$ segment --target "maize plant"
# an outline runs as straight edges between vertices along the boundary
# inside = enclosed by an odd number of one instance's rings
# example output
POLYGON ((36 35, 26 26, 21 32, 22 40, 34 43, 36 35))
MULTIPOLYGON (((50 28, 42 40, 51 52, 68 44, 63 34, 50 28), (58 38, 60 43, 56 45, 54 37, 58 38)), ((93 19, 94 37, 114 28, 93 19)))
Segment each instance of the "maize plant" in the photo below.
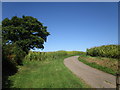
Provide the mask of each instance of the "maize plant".
POLYGON ((92 56, 96 56, 105 57, 114 58, 118 58, 116 59, 120 58, 120 45, 102 45, 104 46, 95 47, 88 49, 87 48, 86 54, 92 56))
POLYGON ((60 58, 64 56, 73 55, 79 55, 83 54, 81 55, 85 54, 83 55, 87 54, 85 52, 77 51, 66 51, 60 50, 62 51, 48 52, 34 52, 30 51, 29 53, 25 58, 25 60, 35 60, 40 61, 49 59, 50 61, 50 59, 53 60, 57 58, 60 58))

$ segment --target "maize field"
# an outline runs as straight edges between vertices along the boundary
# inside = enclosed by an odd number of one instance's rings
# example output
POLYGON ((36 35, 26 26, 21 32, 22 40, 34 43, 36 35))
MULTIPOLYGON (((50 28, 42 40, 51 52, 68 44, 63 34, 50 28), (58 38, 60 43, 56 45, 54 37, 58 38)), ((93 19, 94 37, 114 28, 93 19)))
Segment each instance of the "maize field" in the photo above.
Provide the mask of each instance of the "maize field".
POLYGON ((36 52, 30 51, 29 53, 25 58, 25 60, 36 60, 37 61, 48 60, 46 59, 51 60, 63 57, 64 56, 78 55, 79 55, 83 54, 81 55, 85 54, 83 55, 87 54, 85 52, 77 51, 64 51, 60 50, 62 51, 48 52, 36 52))
POLYGON ((103 57, 116 58, 116 59, 120 58, 120 52, 119 48, 120 50, 120 45, 102 45, 104 46, 95 47, 88 49, 87 48, 86 54, 92 56, 98 56, 103 57))

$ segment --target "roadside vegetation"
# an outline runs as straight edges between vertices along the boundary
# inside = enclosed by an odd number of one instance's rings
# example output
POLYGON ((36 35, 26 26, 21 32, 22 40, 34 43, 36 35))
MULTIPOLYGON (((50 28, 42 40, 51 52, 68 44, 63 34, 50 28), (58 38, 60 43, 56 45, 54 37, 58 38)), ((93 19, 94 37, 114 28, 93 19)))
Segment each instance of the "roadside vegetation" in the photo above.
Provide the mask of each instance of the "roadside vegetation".
POLYGON ((104 46, 89 48, 91 49, 87 49, 86 54, 87 55, 80 56, 79 59, 80 61, 92 67, 103 71, 113 75, 117 75, 115 74, 118 73, 118 64, 120 56, 119 50, 118 50, 120 47, 120 45, 102 45, 104 46))
POLYGON ((100 70, 113 75, 117 75, 116 74, 118 70, 118 63, 117 59, 110 58, 100 57, 84 56, 81 56, 77 59, 80 59, 78 60, 92 67, 100 70))
POLYGON ((9 80, 13 82, 12 84, 13 84, 11 88, 85 88, 90 87, 87 85, 81 80, 72 73, 68 68, 64 66, 63 62, 64 58, 66 58, 70 56, 77 55, 81 55, 85 54, 84 52, 74 51, 66 52, 68 51, 58 51, 56 52, 29 52, 29 54, 25 57, 24 61, 24 65, 23 66, 19 66, 18 73, 17 73, 9 78, 9 80))

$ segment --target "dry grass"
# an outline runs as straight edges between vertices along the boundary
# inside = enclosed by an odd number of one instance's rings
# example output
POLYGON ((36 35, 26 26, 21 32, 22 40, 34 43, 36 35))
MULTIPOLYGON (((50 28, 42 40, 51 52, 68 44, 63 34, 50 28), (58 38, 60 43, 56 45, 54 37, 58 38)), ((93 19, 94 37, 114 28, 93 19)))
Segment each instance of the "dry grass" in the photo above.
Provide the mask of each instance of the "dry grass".
POLYGON ((80 57, 80 58, 85 60, 90 63, 95 63, 102 66, 110 68, 113 70, 117 71, 118 67, 118 60, 116 59, 107 58, 101 57, 93 57, 87 56, 89 57, 80 57))

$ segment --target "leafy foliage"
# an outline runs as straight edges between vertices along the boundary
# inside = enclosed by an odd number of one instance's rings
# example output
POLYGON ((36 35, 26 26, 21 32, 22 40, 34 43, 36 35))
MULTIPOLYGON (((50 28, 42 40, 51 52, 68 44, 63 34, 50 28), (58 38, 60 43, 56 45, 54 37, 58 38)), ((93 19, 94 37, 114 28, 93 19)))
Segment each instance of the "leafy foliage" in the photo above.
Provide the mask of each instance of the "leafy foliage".
POLYGON ((6 52, 4 52, 7 58, 8 56, 10 60, 12 59, 14 61, 19 65, 22 64, 22 60, 29 51, 30 49, 39 48, 43 49, 44 47, 43 45, 46 40, 46 39, 49 34, 50 33, 46 31, 47 27, 42 25, 42 23, 37 20, 37 19, 30 16, 23 16, 22 18, 16 17, 18 16, 14 16, 10 19, 6 18, 2 21, 2 29, 3 43, 2 45, 4 50, 2 50, 6 52), (7 46, 7 50, 6 48, 7 46))
POLYGON ((120 48, 120 45, 102 45, 104 46, 89 48, 91 49, 87 49, 87 53, 86 51, 87 55, 94 56, 109 57, 112 58, 120 58, 120 54, 118 49, 120 48))
POLYGON ((11 45, 7 45, 3 47, 2 48, 2 88, 9 88, 10 86, 10 81, 8 80, 8 76, 14 75, 18 70, 17 65, 17 64, 14 59, 14 55, 12 55, 12 51, 13 50, 9 49, 13 47, 11 45))
POLYGON ((15 43, 24 51, 25 51, 27 54, 30 49, 39 48, 43 49, 44 47, 43 45, 46 40, 47 36, 50 35, 48 31, 47 33, 47 27, 42 25, 42 23, 37 20, 37 19, 30 16, 24 16, 21 18, 20 18, 16 16, 12 17, 11 19, 5 18, 2 22, 2 28, 3 42, 4 40, 3 44, 13 43, 11 44, 15 43))

